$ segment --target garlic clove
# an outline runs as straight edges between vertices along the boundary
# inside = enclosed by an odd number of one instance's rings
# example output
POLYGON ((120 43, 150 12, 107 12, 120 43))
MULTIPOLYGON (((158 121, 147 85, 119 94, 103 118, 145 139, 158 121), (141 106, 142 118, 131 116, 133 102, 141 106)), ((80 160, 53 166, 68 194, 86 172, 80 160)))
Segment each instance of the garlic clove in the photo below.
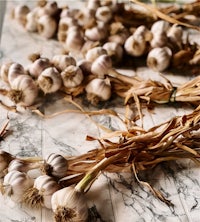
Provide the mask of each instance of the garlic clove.
POLYGON ((52 17, 48 15, 45 15, 41 16, 38 20, 37 26, 38 30, 38 33, 45 38, 47 38, 48 39, 53 37, 56 32, 57 27, 57 23, 55 19, 52 17))
POLYGON ((110 99, 111 95, 111 85, 109 79, 104 79, 96 78, 92 80, 87 84, 85 89, 87 94, 87 99, 92 103, 90 104, 96 105, 101 101, 106 101, 110 99))
POLYGON ((107 55, 102 55, 98 57, 92 64, 91 69, 92 73, 96 75, 101 78, 104 78, 105 75, 108 74, 108 71, 111 67, 112 69, 112 62, 111 58, 107 55))
POLYGON ((73 88, 79 86, 82 82, 84 78, 82 70, 77 66, 70 65, 61 72, 61 77, 63 81, 63 85, 67 88, 73 88))
POLYGON ((65 177, 67 174, 68 167, 68 163, 67 159, 65 159, 62 155, 54 153, 52 153, 47 157, 43 160, 45 161, 43 166, 42 171, 46 173, 45 174, 59 178, 65 177))
POLYGON ((164 48, 155 48, 150 51, 147 57, 147 66, 152 69, 159 72, 163 71, 169 67, 171 61, 172 53, 171 49, 167 47, 162 47, 164 48))
POLYGON ((62 80, 60 74, 56 68, 54 67, 48 67, 50 68, 46 68, 39 76, 37 81, 39 86, 45 94, 49 93, 53 93, 57 91, 61 88, 62 84, 62 80))
POLYGON ((87 51, 86 55, 85 56, 86 60, 90 62, 94 62, 98 57, 102 55, 106 55, 107 53, 106 49, 102 48, 104 47, 99 46, 97 47, 95 47, 87 51))
POLYGON ((66 68, 71 65, 75 65, 74 66, 76 65, 76 60, 74 59, 75 58, 69 55, 55 55, 54 57, 53 55, 52 61, 51 61, 56 68, 61 71, 62 71, 66 68))
POLYGON ((72 187, 67 187, 60 190, 59 190, 52 195, 51 203, 52 205, 52 209, 54 213, 54 218, 56 222, 78 221, 85 222, 88 220, 88 208, 84 194, 78 191, 77 191, 72 187))

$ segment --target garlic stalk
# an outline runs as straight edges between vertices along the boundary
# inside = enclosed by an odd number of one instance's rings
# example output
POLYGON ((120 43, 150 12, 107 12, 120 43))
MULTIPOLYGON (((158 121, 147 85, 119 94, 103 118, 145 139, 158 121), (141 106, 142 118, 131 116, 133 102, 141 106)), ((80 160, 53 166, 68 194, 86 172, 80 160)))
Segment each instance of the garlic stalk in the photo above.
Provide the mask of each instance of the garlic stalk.
POLYGON ((46 207, 46 208, 50 209, 52 208, 51 203, 51 198, 53 193, 60 189, 60 187, 56 181, 51 177, 47 175, 41 175, 35 179, 33 187, 27 190, 26 191, 23 195, 23 202, 29 206, 36 208, 46 207))
POLYGON ((3 188, 3 194, 5 194, 10 197, 13 201, 18 202, 22 202, 23 196, 23 195, 33 184, 33 179, 28 176, 27 174, 15 170, 7 173, 4 178, 2 186, 3 188))
POLYGON ((62 82, 60 74, 57 69, 53 67, 49 67, 42 72, 38 78, 38 84, 39 86, 45 94, 49 93, 53 93, 57 91, 61 88, 62 82))

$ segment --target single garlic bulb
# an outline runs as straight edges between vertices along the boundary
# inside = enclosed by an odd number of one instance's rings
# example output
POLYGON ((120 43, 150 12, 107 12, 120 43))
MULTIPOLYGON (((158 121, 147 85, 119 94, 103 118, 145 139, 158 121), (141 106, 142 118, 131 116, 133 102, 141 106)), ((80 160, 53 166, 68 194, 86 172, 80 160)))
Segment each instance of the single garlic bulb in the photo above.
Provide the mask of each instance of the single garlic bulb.
POLYGON ((101 27, 97 26, 95 26, 91 28, 85 30, 85 37, 89 39, 89 40, 96 41, 101 41, 105 39, 107 35, 107 31, 106 28, 101 27))
POLYGON ((90 62, 94 62, 98 57, 102 55, 106 55, 107 53, 107 52, 103 47, 99 46, 97 47, 95 47, 87 51, 86 55, 85 56, 86 60, 90 62))
POLYGON ((115 42, 108 42, 104 44, 103 47, 107 52, 107 53, 110 57, 112 61, 114 64, 118 64, 122 59, 123 55, 123 49, 121 45, 115 42))
POLYGON ((153 37, 151 32, 146 26, 142 25, 138 27, 137 28, 133 34, 134 38, 139 41, 139 40, 142 41, 142 40, 146 41, 150 41, 152 38, 153 37))
POLYGON ((87 85, 85 89, 87 94, 87 98, 93 105, 97 105, 99 102, 100 101, 106 101, 110 99, 111 95, 111 85, 109 79, 104 79, 96 78, 92 80, 87 84, 87 85))
POLYGON ((13 80, 14 81, 18 76, 22 75, 25 75, 25 70, 23 66, 21 64, 17 63, 12 63, 9 68, 8 73, 8 81, 12 87, 13 80))
POLYGON ((18 202, 22 202, 23 196, 23 195, 33 184, 33 179, 30 178, 27 174, 14 170, 15 171, 11 171, 6 174, 3 181, 3 193, 10 197, 13 201, 18 202))
POLYGON ((19 5, 15 7, 13 11, 13 18, 22 25, 25 26, 26 22, 26 17, 27 15, 30 11, 29 7, 25 5, 19 5))
POLYGON ((53 153, 46 157, 45 160, 42 170, 43 171, 47 174, 47 175, 59 178, 65 177, 67 174, 68 167, 68 163, 67 159, 65 159, 62 155, 53 153))
POLYGON ((48 58, 40 58, 36 59, 32 64, 31 63, 28 69, 30 75, 35 78, 39 78, 38 77, 45 69, 50 67, 51 65, 51 64, 48 58))
POLYGON ((172 55, 172 53, 171 49, 167 47, 162 47, 164 48, 155 48, 150 51, 147 57, 147 66, 152 69, 159 72, 163 71, 169 67, 172 55))
POLYGON ((82 82, 84 78, 82 70, 77 66, 70 65, 61 72, 61 77, 63 81, 64 86, 67 88, 73 88, 79 86, 82 82))
POLYGON ((162 31, 164 32, 160 32, 158 31, 154 33, 153 32, 153 37, 150 43, 150 44, 152 48, 163 47, 167 45, 168 44, 168 40, 166 32, 162 31))
POLYGON ((30 32, 36 32, 37 30, 37 18, 38 20, 37 16, 37 12, 34 10, 32 11, 30 11, 26 16, 26 20, 25 29, 30 32))
POLYGON ((103 22, 107 23, 111 20, 113 15, 112 16, 112 11, 110 7, 106 6, 102 6, 97 8, 95 16, 97 20, 103 21, 103 22))
POLYGON ((0 150, 0 178, 4 177, 6 173, 8 167, 10 163, 14 158, 11 154, 6 152, 2 150, 0 150))
POLYGON ((91 69, 92 63, 86 60, 87 59, 81 59, 83 60, 79 60, 77 64, 78 68, 79 66, 82 71, 84 75, 85 76, 91 74, 91 69))
POLYGON ((44 9, 44 13, 53 17, 54 16, 59 12, 59 9, 56 1, 51 1, 47 2, 43 8, 44 9))
POLYGON ((132 56, 138 57, 144 55, 146 51, 147 45, 146 41, 143 38, 139 39, 135 39, 134 35, 129 36, 126 40, 124 46, 124 50, 125 48, 126 53, 132 56))
POLYGON ((86 5, 87 8, 95 11, 99 8, 101 4, 100 5, 100 0, 88 0, 87 3, 87 7, 86 5))
POLYGON ((88 8, 84 8, 82 9, 81 9, 76 17, 77 20, 79 25, 85 29, 93 27, 96 23, 95 16, 95 11, 88 8))
POLYGON ((107 55, 102 55, 98 57, 92 64, 91 69, 92 73, 96 75, 101 78, 104 78, 105 75, 108 74, 108 71, 111 67, 112 69, 112 63, 111 58, 107 55))
POLYGON ((155 36, 157 32, 167 32, 167 31, 170 27, 170 26, 169 22, 162 20, 158 20, 160 21, 157 21, 152 25, 151 30, 152 34, 155 34, 155 36))
POLYGON ((38 20, 37 29, 38 27, 38 33, 42 36, 48 39, 53 37, 56 32, 57 27, 57 23, 55 19, 52 17, 48 15, 45 15, 41 16, 38 20))
POLYGON ((54 218, 56 222, 78 221, 82 222, 86 222, 88 219, 88 208, 86 202, 86 200, 83 193, 77 191, 72 187, 67 187, 60 190, 59 190, 52 195, 51 203, 52 205, 52 209, 54 213, 54 218))
POLYGON ((176 24, 174 25, 168 30, 167 35, 167 36, 170 41, 174 46, 178 47, 179 51, 182 47, 182 43, 183 31, 182 27, 178 26, 176 24))
POLYGON ((7 63, 3 63, 0 68, 0 77, 4 82, 9 83, 8 78, 8 74, 10 67, 13 63, 14 62, 5 62, 7 63))
POLYGON ((51 177, 47 175, 41 175, 35 179, 33 187, 32 187, 25 192, 23 196, 23 202, 32 207, 38 208, 45 207, 49 209, 53 208, 52 207, 51 204, 51 200, 53 193, 54 193, 60 189, 60 187, 56 181, 51 177))
POLYGON ((62 71, 67 67, 71 65, 75 65, 74 66, 76 65, 76 60, 74 59, 75 58, 69 55, 65 55, 59 54, 61 55, 57 55, 53 56, 52 60, 51 61, 56 68, 60 71, 62 71))
POLYGON ((26 75, 21 75, 17 77, 12 81, 11 88, 12 89, 9 93, 9 96, 11 100, 17 104, 18 104, 25 107, 30 106, 34 104, 38 95, 38 88, 35 82, 30 76, 26 75))
POLYGON ((53 93, 57 91, 61 88, 62 82, 60 74, 56 68, 54 67, 50 67, 46 69, 39 75, 37 82, 38 81, 39 86, 45 94, 49 93, 53 93))

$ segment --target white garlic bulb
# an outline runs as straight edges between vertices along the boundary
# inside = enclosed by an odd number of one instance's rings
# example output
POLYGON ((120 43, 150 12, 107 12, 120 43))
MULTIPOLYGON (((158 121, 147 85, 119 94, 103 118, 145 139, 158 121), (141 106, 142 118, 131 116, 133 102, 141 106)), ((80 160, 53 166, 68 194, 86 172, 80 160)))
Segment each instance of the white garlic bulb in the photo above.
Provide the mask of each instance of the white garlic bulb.
POLYGON ((167 31, 170 27, 170 26, 169 22, 168 22, 164 20, 160 20, 158 21, 157 21, 152 25, 151 30, 152 34, 155 34, 155 36, 157 32, 167 32, 167 31))
POLYGON ((150 43, 150 44, 152 48, 163 47, 167 45, 168 44, 168 40, 166 32, 160 32, 156 31, 158 32, 153 33, 153 37, 150 43))
POLYGON ((45 13, 46 14, 51 16, 55 16, 59 11, 59 9, 56 1, 49 1, 48 3, 48 0, 43 8, 45 13))
POLYGON ((108 70, 112 68, 112 63, 111 58, 107 55, 102 55, 98 57, 92 64, 91 69, 92 73, 96 75, 101 78, 104 78, 105 75, 108 74, 108 70))
POLYGON ((26 20, 25 29, 30 32, 36 32, 37 30, 37 18, 38 20, 37 16, 37 12, 34 10, 32 11, 30 11, 26 16, 26 20))
POLYGON ((24 26, 26 23, 26 16, 30 11, 29 7, 26 5, 17 5, 14 9, 13 14, 13 18, 17 20, 20 24, 24 26))
POLYGON ((121 45, 115 42, 108 42, 104 44, 103 47, 107 52, 107 53, 110 57, 113 63, 117 64, 118 63, 122 60, 123 54, 123 49, 121 45))
POLYGON ((61 178, 66 176, 67 174, 68 167, 68 163, 67 159, 62 156, 62 155, 54 153, 53 153, 44 159, 45 161, 44 165, 43 170, 47 175, 56 177, 61 178))
POLYGON ((31 63, 28 69, 30 75, 35 78, 39 78, 38 77, 42 72, 43 71, 47 68, 48 68, 52 65, 51 64, 48 58, 40 58, 36 59, 32 64, 31 63))
POLYGON ((92 63, 86 60, 87 59, 81 59, 83 60, 79 60, 77 64, 78 68, 79 66, 82 71, 84 75, 85 76, 91 74, 91 69, 92 63))
POLYGON ((10 67, 13 63, 14 62, 5 62, 7 63, 3 63, 0 67, 0 77, 4 82, 9 83, 8 78, 8 74, 10 67))
POLYGON ((129 55, 138 57, 144 55, 145 51, 146 53, 147 44, 145 40, 143 38, 139 39, 135 39, 134 35, 132 35, 128 37, 125 42, 124 47, 125 50, 128 55, 129 53, 129 55))
POLYGON ((176 24, 174 25, 168 30, 167 35, 168 38, 172 44, 176 46, 180 49, 182 48, 182 43, 183 31, 182 27, 178 26, 176 24))
POLYGON ((63 85, 67 88, 73 88, 79 86, 82 82, 84 78, 82 70, 77 66, 70 65, 61 72, 61 77, 63 81, 63 85))
POLYGON ((86 60, 90 62, 94 62, 98 57, 102 55, 106 55, 107 53, 107 52, 103 47, 99 46, 97 47, 95 47, 87 51, 86 55, 85 56, 86 60))
POLYGON ((15 171, 11 171, 6 174, 3 181, 4 192, 8 197, 9 195, 11 199, 16 202, 22 202, 23 198, 23 194, 33 185, 33 179, 30 178, 27 174, 14 170, 15 171))
POLYGON ((88 221, 88 209, 87 205, 86 200, 83 193, 75 190, 73 187, 67 187, 60 190, 59 190, 52 195, 51 203, 52 205, 52 209, 54 213, 54 218, 56 222, 79 221, 84 222, 88 221))
POLYGON ((78 25, 76 20, 72 17, 62 17, 59 21, 58 27, 58 31, 68 31, 68 29, 72 26, 76 26, 78 25))
POLYGON ((13 82, 18 76, 22 75, 25 75, 25 70, 23 66, 21 64, 17 63, 12 63, 9 68, 8 73, 8 81, 10 84, 11 86, 13 82))
POLYGON ((75 58, 69 55, 65 55, 59 54, 61 55, 54 55, 51 62, 52 62, 55 67, 59 70, 62 71, 67 67, 71 65, 75 65, 74 66, 76 65, 76 60, 74 59, 75 58))
POLYGON ((106 6, 102 6, 97 8, 95 16, 97 20, 103 21, 103 22, 107 23, 111 20, 112 16, 112 11, 110 7, 106 6))
POLYGON ((100 5, 100 0, 88 0, 87 3, 87 8, 95 11, 99 8, 101 4, 100 5))
POLYGON ((96 24, 95 15, 95 11, 88 8, 82 8, 79 12, 77 16, 76 17, 77 20, 79 25, 85 29, 92 27, 96 24))
POLYGON ((137 28, 133 34, 134 38, 139 41, 150 41, 152 38, 153 37, 151 32, 150 31, 146 26, 142 25, 138 27, 137 28))
POLYGON ((39 75, 37 82, 38 81, 39 86, 45 94, 49 93, 53 93, 57 91, 61 88, 62 82, 61 76, 57 69, 54 67, 50 67, 46 69, 39 75))
POLYGON ((10 163, 14 158, 11 154, 6 152, 2 150, 0 150, 0 177, 1 179, 4 175, 5 177, 6 171, 10 163))
POLYGON ((30 76, 26 75, 20 75, 14 79, 11 84, 11 89, 13 89, 9 92, 9 96, 11 100, 17 104, 18 104, 25 107, 30 106, 34 104, 38 95, 38 88, 35 82, 30 76))
POLYGON ((106 38, 107 34, 107 32, 106 28, 101 27, 97 26, 94 26, 94 27, 86 29, 85 32, 85 37, 89 39, 89 40, 96 41, 101 41, 106 38))
POLYGON ((162 47, 164 48, 155 48, 150 51, 147 57, 147 66, 152 69, 159 72, 163 71, 169 67, 172 55, 172 53, 171 49, 167 47, 162 47))
POLYGON ((48 39, 53 37, 55 33, 57 28, 57 24, 56 20, 52 17, 48 15, 44 15, 39 18, 37 23, 38 33, 42 36, 48 39))
POLYGON ((87 98, 93 105, 97 105, 99 102, 100 101, 106 101, 110 99, 111 95, 111 85, 109 79, 104 79, 96 78, 92 80, 87 84, 87 85, 85 89, 87 94, 87 98))
POLYGON ((43 207, 50 209, 52 208, 51 204, 51 200, 53 193, 54 193, 60 189, 60 187, 56 181, 51 177, 47 175, 41 175, 35 179, 33 187, 26 191, 23 196, 23 202, 32 207, 38 208, 43 207))

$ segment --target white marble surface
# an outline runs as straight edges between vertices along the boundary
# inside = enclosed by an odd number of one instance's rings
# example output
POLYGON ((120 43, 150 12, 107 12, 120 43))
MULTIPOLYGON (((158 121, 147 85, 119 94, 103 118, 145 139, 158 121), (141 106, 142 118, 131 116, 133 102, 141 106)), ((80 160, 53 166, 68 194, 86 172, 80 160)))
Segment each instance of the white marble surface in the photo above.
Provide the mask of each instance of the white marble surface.
MULTIPOLYGON (((142 179, 149 182, 155 188, 161 191, 174 205, 174 207, 169 207, 154 197, 149 190, 139 185, 131 174, 113 174, 105 173, 95 182, 93 187, 87 195, 91 211, 94 215, 91 221, 114 222, 199 222, 200 208, 200 168, 189 161, 180 161, 178 162, 165 163, 148 172, 144 172, 141 176, 142 179)), ((0 148, 18 156, 44 156, 53 152, 70 155, 80 154, 97 147, 96 143, 89 142, 85 140, 86 135, 96 136, 100 136, 104 134, 86 116, 72 113, 60 115, 51 119, 43 119, 29 112, 21 114, 9 112, 0 107, 0 123, 2 124, 8 114, 10 121, 9 129, 13 132, 0 143, 0 148)), ((10 20, 9 13, 7 13, 3 29, 2 46, 4 53, 4 61, 8 58, 25 65, 29 63, 27 57, 31 52, 39 51, 48 57, 63 51, 59 43, 53 40, 48 41, 35 34, 28 33, 21 27, 14 22, 10 20)), ((52 213, 48 210, 33 210, 16 204, 9 199, 5 197, 0 196, 0 222, 53 222, 52 213)), ((171 106, 165 105, 163 106, 157 106, 152 113, 145 112, 145 128, 148 128, 176 116, 192 111, 188 106, 175 105, 171 106)), ((48 103, 43 112, 48 113, 55 109, 57 110, 66 109, 69 105, 61 99, 48 103)), ((94 119, 108 127, 118 128, 119 126, 115 119, 107 116, 99 116, 94 119)), ((181 83, 187 81, 186 77, 169 76, 174 83, 181 83)), ((7 12, 11 9, 12 5, 20 2, 18 1, 8 1, 7 12)), ((123 113, 123 107, 118 106, 118 111, 123 113)), ((140 68, 137 72, 143 74, 144 69, 140 68)), ((113 107, 109 104, 105 104, 105 107, 113 107)), ((152 75, 152 71, 148 71, 148 75, 152 75)))

